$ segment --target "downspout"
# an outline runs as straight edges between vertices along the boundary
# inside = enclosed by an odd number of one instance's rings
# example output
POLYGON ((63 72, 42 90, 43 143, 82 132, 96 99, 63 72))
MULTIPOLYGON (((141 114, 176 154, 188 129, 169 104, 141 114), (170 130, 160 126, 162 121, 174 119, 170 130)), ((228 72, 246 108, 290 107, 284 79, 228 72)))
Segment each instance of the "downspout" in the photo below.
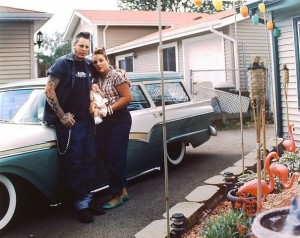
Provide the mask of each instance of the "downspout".
POLYGON ((103 46, 106 50, 107 47, 106 46, 106 31, 108 27, 108 23, 107 22, 103 30, 103 46))
POLYGON ((232 42, 233 42, 234 52, 234 57, 235 71, 236 85, 236 89, 237 91, 240 87, 240 76, 237 69, 239 69, 238 58, 238 48, 236 39, 235 39, 224 34, 218 31, 213 28, 213 25, 210 26, 210 31, 232 42))

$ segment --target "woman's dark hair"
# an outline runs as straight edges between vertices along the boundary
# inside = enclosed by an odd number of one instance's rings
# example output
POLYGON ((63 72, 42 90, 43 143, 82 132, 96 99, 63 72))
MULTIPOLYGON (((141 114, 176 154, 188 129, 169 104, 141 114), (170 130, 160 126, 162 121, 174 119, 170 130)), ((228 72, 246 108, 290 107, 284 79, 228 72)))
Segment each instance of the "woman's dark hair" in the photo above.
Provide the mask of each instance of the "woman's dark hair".
POLYGON ((99 54, 104 56, 106 60, 108 60, 108 56, 107 55, 104 47, 100 48, 98 48, 94 50, 93 55, 95 55, 99 54))

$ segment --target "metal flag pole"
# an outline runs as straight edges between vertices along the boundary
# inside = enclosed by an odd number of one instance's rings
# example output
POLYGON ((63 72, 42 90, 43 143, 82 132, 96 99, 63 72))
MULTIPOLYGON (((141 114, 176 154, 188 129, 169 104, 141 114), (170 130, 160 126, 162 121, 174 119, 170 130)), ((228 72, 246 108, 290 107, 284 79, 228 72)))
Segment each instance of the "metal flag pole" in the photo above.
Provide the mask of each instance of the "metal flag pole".
MULTIPOLYGON (((240 76, 238 77, 239 83, 238 81, 239 87, 239 92, 240 110, 240 122, 241 140, 241 145, 242 167, 243 173, 245 172, 245 168, 244 151, 244 144, 243 125, 243 121, 242 104, 241 85, 241 83, 240 76)), ((237 28, 236 9, 236 5, 234 0, 233 2, 234 16, 235 22, 234 26, 235 30, 235 40, 234 44, 236 44, 236 51, 238 51, 238 43, 237 28)), ((237 68, 234 70, 236 70, 238 75, 240 75, 239 59, 238 52, 235 52, 236 61, 238 62, 237 64, 237 68)))
POLYGON ((169 194, 168 173, 168 168, 167 151, 166 126, 165 105, 165 97, 164 84, 163 63, 163 57, 162 38, 162 34, 161 13, 161 0, 157 0, 158 7, 159 23, 159 61, 161 77, 161 83, 162 111, 162 121, 163 141, 164 161, 164 165, 165 185, 165 198, 166 212, 167 218, 166 216, 167 222, 167 238, 170 238, 170 225, 169 204, 169 194))

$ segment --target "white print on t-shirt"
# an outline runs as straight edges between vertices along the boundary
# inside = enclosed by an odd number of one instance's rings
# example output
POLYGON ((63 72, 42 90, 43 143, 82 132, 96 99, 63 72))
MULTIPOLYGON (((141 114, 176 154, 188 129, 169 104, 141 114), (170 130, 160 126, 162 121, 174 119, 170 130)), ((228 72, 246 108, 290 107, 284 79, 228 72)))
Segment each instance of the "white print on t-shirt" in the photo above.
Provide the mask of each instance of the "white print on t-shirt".
POLYGON ((86 73, 84 72, 77 72, 76 75, 76 77, 81 78, 85 78, 86 77, 86 73))

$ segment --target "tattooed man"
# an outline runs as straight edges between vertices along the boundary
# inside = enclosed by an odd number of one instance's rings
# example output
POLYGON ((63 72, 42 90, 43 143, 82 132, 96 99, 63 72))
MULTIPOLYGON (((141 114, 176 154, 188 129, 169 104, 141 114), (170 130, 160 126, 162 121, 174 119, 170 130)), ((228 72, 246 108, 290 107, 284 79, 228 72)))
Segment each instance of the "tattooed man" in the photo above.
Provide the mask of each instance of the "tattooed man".
POLYGON ((86 57, 89 51, 90 39, 90 34, 87 32, 81 32, 74 38, 72 52, 59 58, 52 64, 48 70, 48 81, 45 88, 46 100, 44 119, 46 125, 55 127, 57 139, 57 147, 62 167, 63 175, 68 194, 76 210, 80 222, 89 223, 93 221, 93 215, 101 215, 105 213, 100 205, 92 204, 91 200, 92 196, 91 192, 95 177, 95 126, 93 118, 89 112, 89 104, 90 100, 89 96, 92 80, 92 75, 93 65, 86 57))

